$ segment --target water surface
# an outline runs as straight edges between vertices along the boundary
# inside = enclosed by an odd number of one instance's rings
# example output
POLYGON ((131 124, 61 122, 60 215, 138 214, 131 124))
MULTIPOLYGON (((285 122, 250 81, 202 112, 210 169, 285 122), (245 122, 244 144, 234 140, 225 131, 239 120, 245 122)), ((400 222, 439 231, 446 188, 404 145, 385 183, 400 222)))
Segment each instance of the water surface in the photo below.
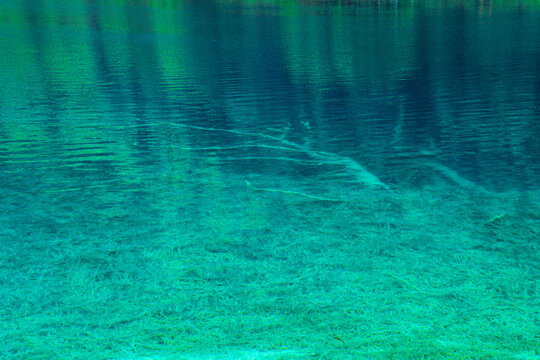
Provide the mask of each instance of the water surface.
POLYGON ((290 349, 286 356, 310 357, 328 353, 333 358, 438 358, 451 353, 479 358, 486 348, 499 359, 533 355, 540 347, 532 329, 539 324, 538 257, 540 150, 540 8, 535 1, 484 2, 344 1, 97 1, 7 0, 0 3, 0 215, 1 257, 2 345, 9 357, 134 358, 148 353, 163 357, 187 353, 202 358, 213 352, 249 357, 274 357, 274 349, 290 349))

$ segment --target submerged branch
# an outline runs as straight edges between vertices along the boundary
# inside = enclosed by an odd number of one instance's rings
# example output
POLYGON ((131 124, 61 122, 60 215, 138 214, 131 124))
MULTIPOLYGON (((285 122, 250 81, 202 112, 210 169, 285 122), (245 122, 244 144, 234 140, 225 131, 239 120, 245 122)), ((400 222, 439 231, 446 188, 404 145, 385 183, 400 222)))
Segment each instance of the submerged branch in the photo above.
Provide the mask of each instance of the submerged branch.
MULTIPOLYGON (((229 133, 241 136, 254 137, 280 143, 283 146, 276 146, 264 144, 246 144, 245 147, 263 147, 277 150, 292 151, 303 153, 316 160, 312 165, 331 165, 340 166, 350 174, 351 174, 358 183, 371 187, 385 189, 387 190, 391 188, 377 177, 377 176, 370 172, 363 166, 352 158, 328 152, 313 150, 306 146, 301 145, 285 139, 286 138, 266 134, 235 130, 206 127, 184 124, 168 123, 173 126, 188 128, 204 131, 219 132, 229 133)), ((209 148, 185 148, 193 150, 206 150, 210 149, 214 150, 227 149, 230 147, 213 147, 209 148)), ((281 192, 287 192, 285 189, 281 192)), ((280 157, 275 158, 280 159, 280 157)))
POLYGON ((247 180, 245 180, 246 185, 250 188, 256 191, 263 191, 277 193, 289 194, 302 196, 317 200, 323 201, 340 202, 346 201, 346 200, 334 198, 329 198, 318 196, 308 194, 294 191, 277 189, 263 188, 256 187, 251 184, 252 183, 247 180))

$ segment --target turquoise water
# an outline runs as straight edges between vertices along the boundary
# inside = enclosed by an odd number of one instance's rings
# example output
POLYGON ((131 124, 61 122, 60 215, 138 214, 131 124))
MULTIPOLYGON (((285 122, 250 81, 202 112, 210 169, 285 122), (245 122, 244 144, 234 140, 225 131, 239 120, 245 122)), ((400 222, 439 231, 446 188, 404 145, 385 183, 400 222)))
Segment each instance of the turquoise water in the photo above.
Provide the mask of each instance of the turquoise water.
POLYGON ((422 359, 540 359, 540 292, 539 230, 540 226, 540 4, 535 1, 432 1, 99 1, 5 0, 0 5, 0 294, 0 359, 422 359))

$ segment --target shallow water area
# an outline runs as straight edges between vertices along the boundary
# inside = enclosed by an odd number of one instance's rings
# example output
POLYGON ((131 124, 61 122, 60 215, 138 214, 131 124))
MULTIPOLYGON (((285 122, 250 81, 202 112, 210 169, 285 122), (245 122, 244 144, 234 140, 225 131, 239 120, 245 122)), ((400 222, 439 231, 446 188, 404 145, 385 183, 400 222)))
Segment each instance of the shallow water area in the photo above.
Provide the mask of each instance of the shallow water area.
POLYGON ((540 8, 536 1, 430 1, 111 1, 4 0, 0 10, 0 184, 0 359, 362 359, 539 359, 540 253, 540 162, 540 8))

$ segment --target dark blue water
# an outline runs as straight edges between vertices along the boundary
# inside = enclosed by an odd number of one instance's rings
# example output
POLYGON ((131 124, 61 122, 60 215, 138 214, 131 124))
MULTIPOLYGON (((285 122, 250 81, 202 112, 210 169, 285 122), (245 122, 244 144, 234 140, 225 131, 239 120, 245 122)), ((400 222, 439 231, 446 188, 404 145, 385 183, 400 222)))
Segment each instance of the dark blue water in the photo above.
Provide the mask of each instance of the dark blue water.
POLYGON ((394 349, 371 354, 360 345, 347 348, 349 358, 391 358, 436 358, 451 353, 466 357, 481 354, 480 342, 500 358, 512 353, 538 356, 538 338, 531 335, 538 322, 538 189, 540 171, 540 7, 536 1, 161 1, 3 0, 0 4, 0 250, 1 345, 12 358, 116 358, 119 351, 161 350, 168 354, 187 349, 233 345, 254 348, 270 337, 275 344, 321 355, 326 344, 344 336, 360 339, 362 333, 389 335, 377 345, 394 344, 394 349), (404 355, 407 331, 391 324, 394 319, 402 324, 418 324, 418 341, 436 348, 404 355), (381 302, 360 301, 362 308, 333 313, 334 304, 357 304, 335 288, 338 283, 358 300, 379 293, 381 302), (402 291, 422 296, 427 308, 403 309, 402 291), (258 317, 263 308, 282 319, 260 331, 258 317), (425 328, 455 336, 436 341, 420 332, 425 328), (262 293, 280 298, 270 304, 250 305, 262 293), (483 306, 474 290, 493 299, 495 305, 483 306), (307 324, 312 327, 309 335, 292 339, 307 324), (327 314, 334 314, 332 326, 318 327, 314 323, 329 321, 327 314), (508 330, 511 319, 520 319, 521 329, 508 330), (484 334, 476 321, 492 325, 484 334), (104 355, 89 356, 92 347, 104 355), (514 339, 506 348, 502 339, 514 339), (468 331, 474 335, 455 338, 468 331))
MULTIPOLYGON (((437 161, 494 192, 535 187, 539 178, 540 29, 538 8, 517 4, 498 7, 449 5, 415 7, 405 2, 400 5, 330 5, 326 3, 272 4, 256 5, 239 2, 182 2, 178 4, 149 6, 148 2, 109 5, 99 2, 78 2, 66 4, 44 1, 10 1, 2 3, 1 42, 3 82, 1 99, 3 170, 32 166, 23 177, 40 172, 38 164, 54 162, 73 172, 70 179, 82 170, 87 177, 91 166, 97 177, 124 171, 126 156, 156 168, 168 147, 179 145, 165 123, 192 124, 205 127, 246 130, 266 133, 287 131, 287 138, 300 144, 309 141, 312 148, 350 156, 394 187, 417 186, 408 176, 422 160, 422 154, 434 155, 437 161), (108 147, 111 142, 122 145, 122 150, 108 147)), ((188 130, 180 141, 190 146, 225 145, 235 141, 234 136, 188 130)), ((267 166, 283 171, 276 164, 240 163, 225 166, 236 172, 268 172, 267 166)))

